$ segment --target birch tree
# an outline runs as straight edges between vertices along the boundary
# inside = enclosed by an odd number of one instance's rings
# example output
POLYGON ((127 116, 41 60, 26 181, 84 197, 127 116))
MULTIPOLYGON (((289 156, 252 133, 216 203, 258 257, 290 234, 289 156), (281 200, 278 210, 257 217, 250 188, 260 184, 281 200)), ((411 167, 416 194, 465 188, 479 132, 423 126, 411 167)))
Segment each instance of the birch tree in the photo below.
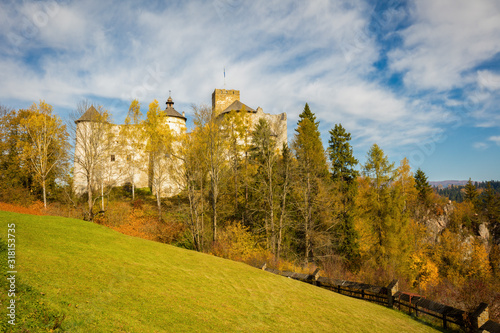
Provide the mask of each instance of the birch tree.
POLYGON ((103 182, 102 175, 108 161, 115 145, 114 136, 110 122, 110 114, 101 106, 96 106, 92 105, 87 101, 83 101, 78 105, 74 116, 76 125, 75 130, 75 153, 74 157, 75 167, 75 177, 81 177, 84 179, 87 193, 87 207, 86 218, 92 222, 94 216, 93 207, 96 199, 104 195, 98 196, 94 196, 97 189, 103 182))
POLYGON ((141 166, 144 158, 138 153, 136 153, 144 150, 143 130, 141 122, 142 113, 140 110, 140 104, 138 100, 133 100, 130 105, 128 114, 125 120, 125 125, 121 127, 120 136, 122 149, 127 161, 127 175, 132 188, 132 200, 135 200, 135 177, 141 166))
POLYGON ((48 176, 66 161, 69 146, 68 143, 68 133, 60 118, 52 114, 52 106, 41 100, 38 105, 35 103, 30 107, 28 115, 20 120, 20 126, 26 138, 18 142, 22 149, 22 156, 35 176, 35 180, 42 186, 44 207, 47 208, 47 195, 46 184, 48 176))
POLYGON ((168 179, 172 169, 172 148, 173 134, 165 120, 165 112, 160 108, 157 100, 154 100, 149 106, 147 117, 143 123, 143 127, 146 144, 146 151, 149 156, 149 170, 152 188, 156 196, 158 212, 158 219, 162 220, 162 212, 161 199, 163 187, 168 179))

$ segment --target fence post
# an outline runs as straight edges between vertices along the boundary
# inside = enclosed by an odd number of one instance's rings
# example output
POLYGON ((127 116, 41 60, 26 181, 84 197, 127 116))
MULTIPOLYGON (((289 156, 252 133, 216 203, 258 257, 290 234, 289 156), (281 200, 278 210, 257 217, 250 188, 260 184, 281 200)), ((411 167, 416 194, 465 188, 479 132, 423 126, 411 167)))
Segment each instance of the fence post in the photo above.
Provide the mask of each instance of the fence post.
POLYGON ((471 315, 471 319, 472 329, 475 330, 479 329, 482 326, 489 320, 489 311, 488 304, 484 303, 481 303, 471 315))
POLYGON ((395 279, 388 285, 387 290, 388 307, 393 308, 394 295, 398 292, 398 281, 399 280, 395 279))
POLYGON ((320 275, 320 269, 318 268, 316 268, 314 272, 308 277, 308 280, 311 280, 313 285, 317 285, 317 280, 319 279, 320 275))

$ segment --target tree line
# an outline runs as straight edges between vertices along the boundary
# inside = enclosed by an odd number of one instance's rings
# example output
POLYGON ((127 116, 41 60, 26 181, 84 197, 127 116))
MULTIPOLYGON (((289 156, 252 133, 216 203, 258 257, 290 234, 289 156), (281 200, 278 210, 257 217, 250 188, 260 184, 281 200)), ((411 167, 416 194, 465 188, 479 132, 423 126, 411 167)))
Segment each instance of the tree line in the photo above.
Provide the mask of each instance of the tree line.
MULTIPOLYGON (((118 132, 112 129, 109 113, 101 107, 95 107, 96 116, 84 132, 78 133, 77 126, 70 130, 74 136, 86 136, 86 147, 70 147, 68 129, 52 111, 52 107, 42 101, 26 110, 11 110, 1 107, 1 172, 2 200, 9 200, 13 189, 23 189, 43 199, 45 206, 51 197, 76 204, 85 202, 86 218, 90 220, 100 211, 105 214, 104 198, 113 188, 103 156, 107 157, 111 150, 127 156, 127 167, 119 172, 132 175, 142 168, 147 168, 159 219, 165 214, 165 200, 162 191, 165 183, 176 183, 182 191, 177 197, 185 204, 183 223, 187 229, 185 247, 209 253, 228 236, 249 235, 250 243, 264 250, 275 261, 288 260, 304 264, 313 262, 324 267, 334 265, 353 273, 373 272, 372 278, 404 276, 413 287, 424 288, 432 281, 444 278, 459 284, 471 277, 490 278, 498 274, 499 252, 496 246, 466 237, 478 235, 480 224, 487 222, 493 232, 499 229, 499 196, 491 186, 479 193, 473 183, 464 189, 465 201, 456 206, 450 218, 450 225, 437 240, 429 240, 424 221, 442 215, 447 200, 433 192, 422 169, 413 173, 406 157, 396 166, 376 143, 370 147, 364 166, 354 156, 350 133, 339 123, 329 131, 328 147, 324 147, 320 137, 319 122, 307 103, 299 116, 291 142, 277 146, 277 125, 261 118, 255 124, 246 112, 232 112, 223 116, 216 115, 209 106, 193 106, 194 127, 188 132, 171 130, 163 120, 165 116, 157 101, 152 101, 144 117, 138 101, 132 101, 125 123, 118 132), (70 160, 81 165, 87 181, 87 189, 81 198, 72 193, 73 173, 70 160), (78 157, 73 152, 78 149, 87 149, 78 157)), ((89 109, 89 103, 78 106, 76 119, 89 109)), ((133 181, 130 185, 133 202, 137 191, 133 181)))

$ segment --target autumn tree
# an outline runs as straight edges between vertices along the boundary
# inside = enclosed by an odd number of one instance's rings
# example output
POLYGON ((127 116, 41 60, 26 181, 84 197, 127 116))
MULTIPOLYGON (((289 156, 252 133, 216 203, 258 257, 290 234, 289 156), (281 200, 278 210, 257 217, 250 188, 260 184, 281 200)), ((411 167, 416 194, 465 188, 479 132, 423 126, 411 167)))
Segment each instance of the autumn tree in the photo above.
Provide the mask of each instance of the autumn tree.
POLYGON ((322 182, 328 178, 328 167, 326 161, 325 152, 321 140, 318 128, 320 122, 316 122, 316 118, 306 102, 303 112, 299 116, 298 126, 292 143, 292 147, 297 161, 297 180, 294 184, 295 202, 298 214, 301 221, 304 243, 304 257, 307 263, 312 255, 313 244, 312 243, 312 236, 318 221, 318 214, 319 208, 317 198, 322 182))
POLYGON ((149 106, 146 118, 143 122, 143 134, 146 144, 145 150, 149 157, 148 171, 150 176, 151 187, 156 196, 158 215, 158 219, 162 220, 162 207, 161 203, 162 191, 166 183, 170 178, 170 174, 173 168, 173 148, 172 144, 173 138, 173 134, 169 126, 165 120, 165 112, 160 108, 157 100, 154 100, 149 106))
POLYGON ((128 169, 128 176, 132 189, 132 200, 135 200, 135 179, 136 175, 144 161, 145 156, 141 156, 139 152, 144 150, 144 139, 142 123, 142 113, 140 109, 140 104, 138 100, 132 100, 125 122, 124 126, 121 126, 120 131, 121 146, 123 153, 126 157, 128 169))
POLYGON ((101 106, 96 106, 92 105, 87 101, 83 101, 78 104, 74 117, 76 126, 74 127, 75 139, 74 164, 75 162, 74 175, 75 179, 79 179, 85 183, 85 188, 87 195, 87 207, 86 218, 92 222, 94 216, 93 208, 95 202, 100 196, 95 194, 100 183, 102 187, 104 171, 115 147, 114 135, 110 121, 110 113, 101 106))
POLYGON ((52 114, 52 106, 41 100, 38 105, 34 103, 29 110, 28 116, 20 120, 20 126, 26 139, 18 142, 23 152, 22 156, 42 188, 44 207, 47 207, 46 184, 48 176, 59 168, 62 169, 62 165, 66 162, 67 152, 69 147, 68 142, 68 133, 60 118, 52 114))
POLYGON ((394 227, 394 217, 391 213, 392 203, 390 184, 394 176, 394 163, 389 163, 388 158, 376 143, 370 149, 367 155, 367 160, 363 168, 363 174, 369 181, 369 187, 366 186, 360 197, 362 200, 361 208, 364 217, 370 227, 371 238, 370 249, 370 257, 374 259, 377 265, 383 264, 387 264, 391 255, 391 251, 395 250, 394 243, 394 238, 391 232, 394 227))
POLYGON ((217 235, 220 205, 220 198, 224 180, 227 175, 228 163, 228 151, 227 132, 223 125, 223 118, 217 116, 209 106, 203 105, 199 106, 193 105, 196 126, 200 128, 202 143, 206 148, 204 151, 205 156, 203 157, 206 161, 208 171, 209 193, 208 197, 211 210, 212 228, 212 241, 217 242, 217 235))
POLYGON ((359 264, 359 236, 354 226, 355 205, 354 200, 357 190, 357 186, 356 179, 359 173, 355 168, 359 161, 354 157, 352 146, 350 145, 351 135, 343 128, 341 124, 336 124, 334 128, 329 131, 330 135, 328 153, 331 163, 331 168, 332 180, 339 190, 341 206, 337 214, 337 218, 339 222, 337 229, 339 240, 337 252, 347 260, 349 266, 355 269, 359 264))
POLYGON ((203 251, 204 247, 204 215, 205 197, 208 168, 206 157, 206 143, 203 139, 203 129, 197 126, 191 133, 184 133, 181 135, 179 148, 175 157, 182 160, 177 169, 177 179, 179 184, 185 186, 189 203, 189 216, 187 223, 191 232, 192 240, 194 248, 198 251, 203 251))
POLYGON ((4 201, 15 200, 19 200, 23 201, 29 199, 29 188, 33 182, 33 178, 30 171, 23 166, 21 145, 19 143, 22 139, 22 132, 20 126, 20 121, 29 115, 29 110, 22 110, 16 111, 0 105, 0 189, 0 199, 4 201))

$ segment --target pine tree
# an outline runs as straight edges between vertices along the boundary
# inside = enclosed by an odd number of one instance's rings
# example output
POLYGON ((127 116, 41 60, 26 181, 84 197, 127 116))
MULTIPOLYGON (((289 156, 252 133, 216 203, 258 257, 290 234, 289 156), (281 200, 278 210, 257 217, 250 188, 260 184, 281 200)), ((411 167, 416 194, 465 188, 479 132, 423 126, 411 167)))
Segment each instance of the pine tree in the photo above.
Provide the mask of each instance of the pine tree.
POLYGON ((476 202, 476 200, 478 196, 478 193, 476 187, 472 182, 470 178, 469 179, 469 180, 465 186, 465 194, 464 199, 473 203, 474 205, 476 202))
POLYGON ((426 206, 428 206, 430 202, 430 198, 432 191, 432 189, 428 182, 427 177, 423 171, 419 168, 416 172, 414 177, 415 179, 415 187, 418 192, 418 198, 420 202, 426 206))
POLYGON ((334 129, 330 130, 329 151, 328 151, 332 166, 332 179, 339 187, 341 199, 341 210, 337 213, 337 218, 340 222, 337 228, 337 232, 339 239, 339 243, 337 251, 346 259, 350 268, 355 269, 358 267, 359 259, 359 236, 354 227, 354 217, 355 211, 354 199, 357 187, 356 178, 359 174, 355 167, 359 161, 353 155, 353 151, 349 142, 352 136, 343 128, 341 124, 336 124, 334 129))

